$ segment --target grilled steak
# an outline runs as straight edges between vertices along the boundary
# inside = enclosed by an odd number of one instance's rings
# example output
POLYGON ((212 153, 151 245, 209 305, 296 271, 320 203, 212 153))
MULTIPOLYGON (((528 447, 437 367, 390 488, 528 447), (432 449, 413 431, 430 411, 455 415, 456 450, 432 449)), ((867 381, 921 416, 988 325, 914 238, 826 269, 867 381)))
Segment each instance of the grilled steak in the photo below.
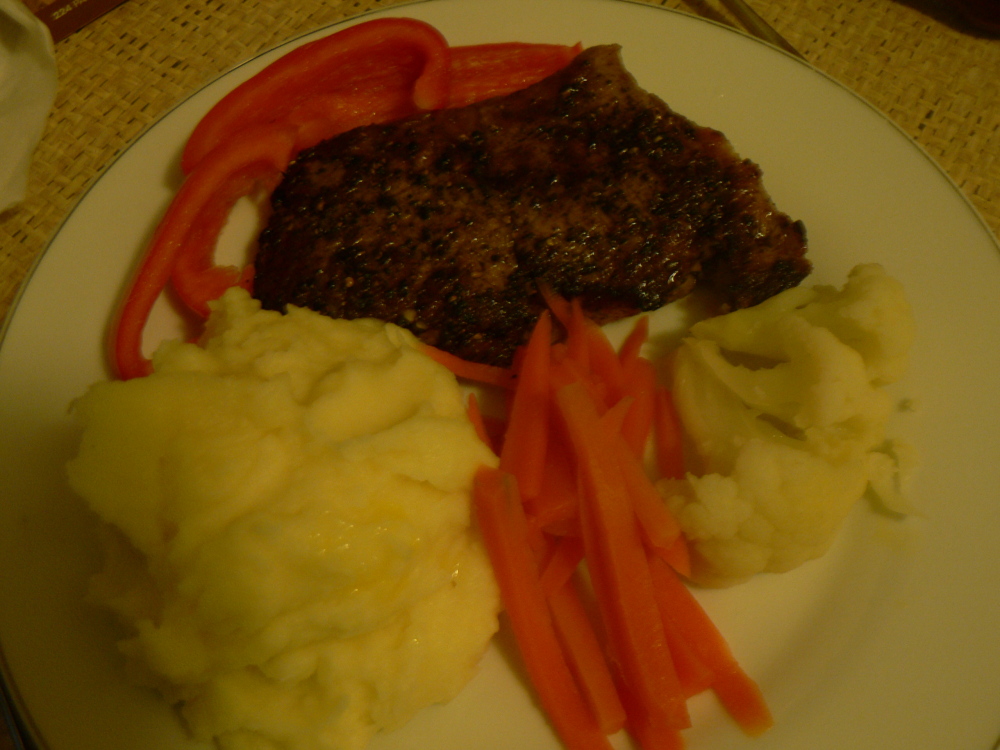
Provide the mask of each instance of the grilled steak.
POLYGON ((471 360, 504 365, 525 339, 544 304, 537 290, 541 283, 569 298, 580 297, 586 310, 600 323, 660 307, 689 293, 696 282, 713 286, 730 307, 747 307, 799 282, 809 273, 803 226, 777 211, 761 185, 759 167, 738 157, 720 132, 695 125, 643 90, 622 66, 617 45, 587 48, 563 70, 522 91, 458 109, 436 111, 385 125, 364 127, 339 135, 299 155, 272 196, 272 213, 259 241, 254 292, 266 308, 283 310, 289 303, 343 318, 374 317, 408 327, 423 340, 471 360))

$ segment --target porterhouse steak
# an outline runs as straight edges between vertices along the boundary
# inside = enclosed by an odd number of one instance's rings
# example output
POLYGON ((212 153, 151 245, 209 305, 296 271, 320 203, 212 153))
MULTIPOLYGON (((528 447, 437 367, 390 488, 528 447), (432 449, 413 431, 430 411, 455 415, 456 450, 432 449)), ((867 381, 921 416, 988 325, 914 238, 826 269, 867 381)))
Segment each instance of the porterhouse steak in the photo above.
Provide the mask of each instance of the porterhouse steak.
POLYGON ((272 196, 272 213, 259 241, 253 290, 266 308, 283 310, 289 303, 343 318, 375 317, 411 329, 420 339, 471 360, 504 365, 525 339, 544 304, 538 291, 540 283, 568 298, 580 297, 585 310, 600 322, 655 309, 689 293, 696 282, 713 287, 730 307, 747 307, 800 282, 809 272, 803 226, 777 210, 762 187, 759 167, 739 157, 721 133, 692 123, 640 88, 622 64, 617 45, 588 48, 563 70, 520 92, 457 109, 435 111, 385 125, 357 128, 300 153, 272 196))

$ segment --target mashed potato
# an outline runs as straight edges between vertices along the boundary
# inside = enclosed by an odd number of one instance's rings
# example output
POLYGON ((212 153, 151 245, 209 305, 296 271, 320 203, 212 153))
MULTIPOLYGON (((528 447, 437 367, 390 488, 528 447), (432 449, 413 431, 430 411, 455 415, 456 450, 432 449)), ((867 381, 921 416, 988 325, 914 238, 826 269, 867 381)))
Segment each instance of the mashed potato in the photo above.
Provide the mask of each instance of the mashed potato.
POLYGON ((468 680, 497 625, 498 596, 487 556, 470 528, 470 487, 475 468, 496 460, 475 436, 454 377, 418 351, 404 330, 372 320, 340 321, 295 308, 286 315, 265 311, 242 290, 233 289, 216 305, 201 346, 176 342, 163 345, 154 357, 155 373, 147 378, 95 384, 73 407, 85 426, 78 456, 67 466, 71 485, 107 523, 107 564, 93 582, 93 597, 122 616, 132 634, 120 644, 135 678, 160 690, 180 711, 196 739, 215 739, 222 749, 346 750, 364 747, 375 732, 400 726, 424 706, 451 699, 468 680))

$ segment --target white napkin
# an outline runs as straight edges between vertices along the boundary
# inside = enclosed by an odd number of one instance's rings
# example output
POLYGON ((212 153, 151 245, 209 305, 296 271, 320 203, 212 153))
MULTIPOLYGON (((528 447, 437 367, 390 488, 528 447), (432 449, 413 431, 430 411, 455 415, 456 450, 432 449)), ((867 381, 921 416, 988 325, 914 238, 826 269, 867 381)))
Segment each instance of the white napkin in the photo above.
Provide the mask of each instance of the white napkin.
POLYGON ((24 199, 31 159, 42 133, 56 93, 57 75, 53 45, 48 28, 18 0, 0 0, 0 214, 24 199))

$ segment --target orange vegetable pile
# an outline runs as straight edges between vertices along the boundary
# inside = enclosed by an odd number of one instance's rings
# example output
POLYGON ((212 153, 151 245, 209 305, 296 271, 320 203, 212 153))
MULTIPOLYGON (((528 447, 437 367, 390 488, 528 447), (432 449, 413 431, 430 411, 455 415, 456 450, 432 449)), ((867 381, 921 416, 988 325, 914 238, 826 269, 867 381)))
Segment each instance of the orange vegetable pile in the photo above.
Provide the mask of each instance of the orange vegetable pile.
POLYGON ((484 417, 473 397, 468 411, 482 438, 499 453, 499 468, 482 467, 476 476, 473 498, 478 521, 498 579, 504 606, 533 687, 552 724, 569 750, 611 747, 608 736, 625 728, 645 750, 684 747, 682 731, 690 726, 687 699, 711 688, 744 732, 756 737, 773 723, 759 686, 738 665, 725 641, 682 579, 691 572, 687 546, 677 523, 661 499, 642 460, 651 439, 659 476, 678 478, 684 474, 680 426, 668 391, 657 385, 653 364, 639 353, 648 335, 648 319, 641 318, 618 352, 577 303, 548 294, 548 306, 510 370, 468 363, 429 347, 424 349, 462 378, 506 388, 507 414, 501 424, 484 417), (553 343, 556 325, 565 333, 553 343))

